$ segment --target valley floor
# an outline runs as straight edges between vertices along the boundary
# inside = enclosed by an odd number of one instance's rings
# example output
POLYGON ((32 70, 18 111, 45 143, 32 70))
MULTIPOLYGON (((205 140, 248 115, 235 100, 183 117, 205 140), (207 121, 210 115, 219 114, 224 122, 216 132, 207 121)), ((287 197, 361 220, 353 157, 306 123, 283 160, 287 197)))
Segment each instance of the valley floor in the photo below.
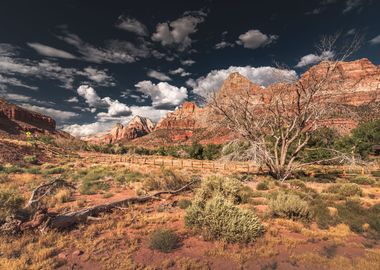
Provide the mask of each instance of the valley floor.
MULTIPOLYGON (((195 178, 203 180, 218 173, 221 177, 234 177, 240 180, 249 191, 249 196, 239 207, 255 213, 263 224, 265 232, 253 242, 247 244, 229 243, 225 240, 210 239, 202 231, 189 228, 184 221, 188 205, 194 198, 194 189, 175 195, 164 195, 147 203, 127 205, 102 214, 72 228, 61 231, 36 229, 16 235, 0 235, 0 269, 180 269, 380 269, 380 241, 379 220, 371 220, 372 216, 359 216, 375 205, 380 205, 380 181, 377 175, 363 175, 372 181, 355 181, 360 178, 350 175, 343 177, 340 173, 302 178, 282 184, 268 178, 235 171, 204 170, 195 168, 169 168, 122 162, 102 162, 83 156, 65 157, 38 164, 3 164, 0 176, 0 191, 14 192, 24 203, 39 184, 58 178, 67 180, 78 188, 74 191, 62 189, 43 201, 50 212, 61 213, 131 197, 147 195, 159 190, 173 189, 195 178), (309 220, 275 217, 270 214, 270 203, 272 195, 279 191, 314 197, 309 202, 315 216, 309 220), (177 235, 178 245, 167 253, 152 248, 151 233, 161 228, 169 229, 177 235), (354 182, 359 186, 360 192, 343 196, 328 187, 354 182), (360 208, 356 217, 348 206, 348 200, 360 208)), ((2 207, 2 215, 6 209, 2 207)))

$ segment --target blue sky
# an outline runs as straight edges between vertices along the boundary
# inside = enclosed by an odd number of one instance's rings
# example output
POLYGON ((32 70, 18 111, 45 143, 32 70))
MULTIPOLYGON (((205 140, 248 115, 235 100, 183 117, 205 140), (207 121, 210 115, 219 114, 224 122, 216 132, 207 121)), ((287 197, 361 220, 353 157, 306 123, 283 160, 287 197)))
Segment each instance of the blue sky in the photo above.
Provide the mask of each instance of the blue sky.
POLYGON ((380 3, 372 0, 260 1, 113 1, 68 0, 64 1, 26 0, 3 0, 0 4, 0 95, 10 101, 30 109, 53 116, 61 127, 75 135, 82 136, 107 130, 118 122, 126 123, 135 115, 147 116, 156 121, 186 100, 197 100, 218 89, 230 72, 238 71, 257 83, 265 86, 273 82, 274 61, 283 63, 290 67, 285 76, 297 76, 322 58, 315 52, 314 45, 322 35, 330 35, 340 31, 343 38, 349 38, 358 32, 366 36, 363 46, 352 58, 368 58, 375 64, 380 65, 380 3))

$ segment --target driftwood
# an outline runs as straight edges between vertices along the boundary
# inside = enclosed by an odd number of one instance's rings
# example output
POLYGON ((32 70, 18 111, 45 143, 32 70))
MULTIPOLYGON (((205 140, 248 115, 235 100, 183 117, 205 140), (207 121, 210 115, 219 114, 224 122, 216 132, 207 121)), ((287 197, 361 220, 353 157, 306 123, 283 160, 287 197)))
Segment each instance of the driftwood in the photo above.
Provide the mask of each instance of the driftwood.
POLYGON ((110 211, 115 208, 120 208, 121 206, 138 203, 143 203, 151 200, 158 199, 159 195, 170 194, 175 195, 188 189, 192 185, 197 181, 192 181, 181 188, 177 190, 173 191, 161 191, 148 196, 144 196, 128 198, 104 204, 94 206, 71 212, 64 214, 60 214, 49 218, 48 222, 46 223, 45 227, 55 229, 65 229, 70 227, 76 224, 85 222, 89 219, 93 219, 93 217, 101 213, 110 211))
POLYGON ((39 208, 39 204, 43 198, 50 195, 58 189, 64 187, 70 188, 71 189, 75 189, 75 187, 71 184, 61 179, 56 179, 46 184, 42 184, 35 189, 34 189, 28 202, 26 206, 26 208, 38 209, 39 208))

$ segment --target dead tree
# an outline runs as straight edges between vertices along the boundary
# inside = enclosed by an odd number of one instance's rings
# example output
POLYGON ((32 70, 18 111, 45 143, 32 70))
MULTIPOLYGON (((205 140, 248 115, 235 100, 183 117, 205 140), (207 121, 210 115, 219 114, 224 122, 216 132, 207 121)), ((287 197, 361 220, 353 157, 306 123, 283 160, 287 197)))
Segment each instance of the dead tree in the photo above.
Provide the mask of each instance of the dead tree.
MULTIPOLYGON (((304 149, 312 135, 318 127, 319 122, 334 111, 336 104, 331 92, 333 90, 335 94, 341 90, 340 85, 344 79, 341 73, 340 64, 352 55, 360 46, 361 38, 357 35, 338 52, 337 48, 339 34, 331 37, 323 37, 317 47, 318 54, 323 58, 318 69, 312 68, 302 75, 301 79, 292 81, 280 78, 276 81, 284 81, 260 90, 242 89, 235 91, 233 95, 223 96, 216 93, 212 96, 210 104, 214 111, 222 117, 221 124, 237 132, 255 146, 257 161, 267 166, 271 175, 277 179, 284 180, 288 178, 294 170, 303 165, 295 162, 300 152, 304 149)), ((284 73, 281 69, 278 76, 284 73)))

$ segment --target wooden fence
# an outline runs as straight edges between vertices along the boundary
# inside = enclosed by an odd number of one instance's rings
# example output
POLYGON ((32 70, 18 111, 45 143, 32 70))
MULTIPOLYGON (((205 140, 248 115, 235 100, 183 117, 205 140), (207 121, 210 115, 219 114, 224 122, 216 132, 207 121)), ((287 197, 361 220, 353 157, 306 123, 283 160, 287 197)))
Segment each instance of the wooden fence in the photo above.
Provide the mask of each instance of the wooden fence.
MULTIPOLYGON (((226 161, 228 162, 186 159, 182 159, 154 156, 140 156, 118 155, 113 155, 101 154, 99 155, 91 155, 84 157, 89 161, 96 163, 121 163, 151 166, 156 166, 172 168, 187 168, 199 171, 212 171, 235 172, 240 172, 256 174, 267 172, 267 169, 256 165, 255 163, 249 162, 238 162, 226 161)), ((347 177, 366 174, 374 174, 378 175, 380 172, 378 167, 348 166, 307 166, 304 170, 309 172, 312 175, 334 174, 343 177, 347 177)))

